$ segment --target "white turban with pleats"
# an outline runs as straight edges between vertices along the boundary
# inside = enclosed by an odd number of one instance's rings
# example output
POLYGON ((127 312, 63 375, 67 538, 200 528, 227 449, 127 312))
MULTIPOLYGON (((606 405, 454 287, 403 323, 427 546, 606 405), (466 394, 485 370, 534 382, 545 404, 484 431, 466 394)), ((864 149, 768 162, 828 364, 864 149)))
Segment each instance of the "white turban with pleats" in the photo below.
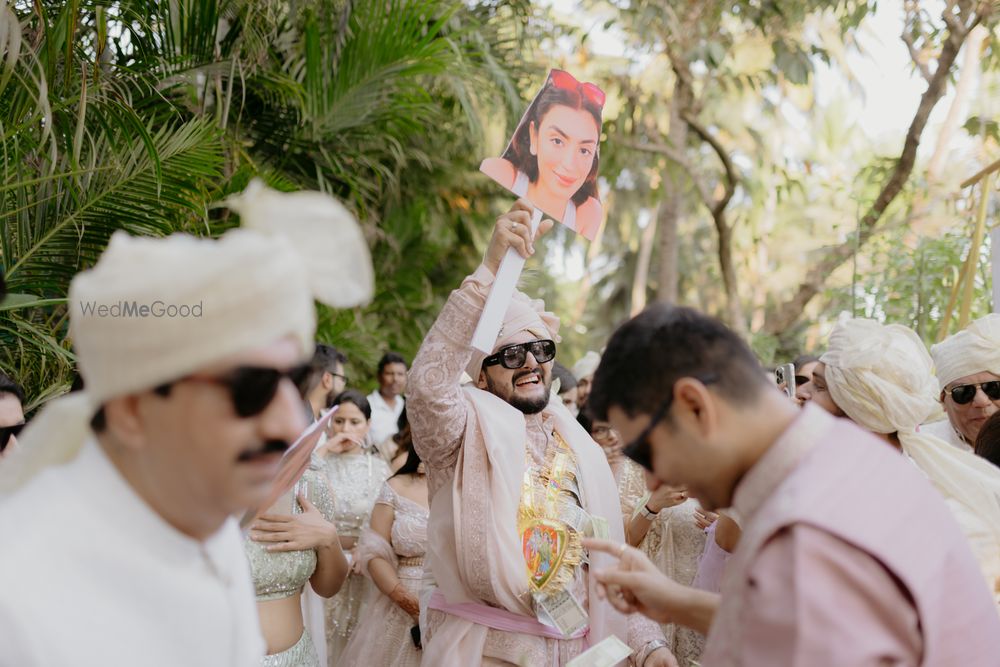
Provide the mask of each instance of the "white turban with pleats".
POLYGON ((592 351, 588 351, 572 368, 573 375, 578 380, 593 376, 600 364, 601 356, 598 352, 592 351))
POLYGON ((940 391, 957 379, 983 372, 990 372, 1000 376, 1000 314, 990 314, 974 322, 965 329, 932 346, 931 352, 936 368, 940 391))
POLYGON ((903 449, 946 498, 953 498, 987 523, 994 534, 1000 537, 1000 469, 970 452, 963 451, 936 437, 917 431, 940 407, 936 399, 938 387, 934 377, 932 361, 922 341, 911 329, 898 325, 882 325, 871 320, 853 319, 838 324, 830 335, 828 350, 820 359, 826 366, 825 377, 832 398, 851 420, 876 433, 896 433, 903 449))
POLYGON ((145 390, 184 376, 215 361, 289 336, 297 342, 302 359, 312 353, 316 320, 314 298, 334 307, 354 306, 370 300, 373 290, 373 273, 368 248, 355 218, 335 199, 317 192, 279 193, 254 180, 245 192, 226 203, 241 215, 243 228, 229 231, 217 240, 175 234, 164 238, 133 237, 121 231, 114 234, 96 266, 75 276, 69 289, 70 331, 86 390, 50 402, 25 431, 18 450, 0 465, 0 492, 12 491, 45 467, 73 460, 89 433, 89 419, 105 400, 145 390))

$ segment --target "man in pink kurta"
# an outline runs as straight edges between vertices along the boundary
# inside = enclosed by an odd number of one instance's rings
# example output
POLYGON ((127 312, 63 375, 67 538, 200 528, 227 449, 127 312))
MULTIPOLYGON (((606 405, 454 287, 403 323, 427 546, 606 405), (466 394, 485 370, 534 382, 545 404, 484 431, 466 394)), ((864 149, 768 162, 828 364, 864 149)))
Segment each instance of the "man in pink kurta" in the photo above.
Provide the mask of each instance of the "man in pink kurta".
MULTIPOLYGON (((624 537, 617 494, 611 471, 602 452, 558 401, 547 403, 551 361, 539 362, 531 352, 513 372, 483 370, 484 355, 474 352, 469 344, 492 284, 499 259, 509 247, 529 248, 528 214, 520 204, 512 212, 500 218, 483 265, 452 294, 424 342, 410 370, 408 412, 414 444, 428 468, 431 514, 429 518, 427 568, 436 585, 432 593, 423 597, 423 665, 463 667, 478 664, 562 665, 608 636, 617 636, 634 650, 631 663, 643 667, 675 665, 657 625, 639 615, 624 616, 598 598, 586 562, 575 567, 567 588, 589 614, 587 626, 565 638, 553 627, 540 622, 529 592, 529 577, 518 526, 518 513, 527 472, 545 464, 562 441, 572 450, 578 487, 575 497, 583 516, 604 518, 612 536, 624 537), (479 381, 473 386, 460 386, 463 370, 479 381)), ((496 348, 557 337, 558 320, 518 294, 508 311, 496 348)), ((604 554, 594 554, 589 561, 598 566, 604 554)))
MULTIPOLYGON (((720 596, 685 588, 660 577, 637 552, 623 548, 617 570, 598 573, 619 610, 639 609, 654 617, 710 629, 702 666, 771 665, 813 667, 859 665, 994 666, 1000 663, 1000 620, 962 533, 943 501, 921 473, 875 436, 810 406, 800 411, 765 381, 750 350, 737 336, 716 321, 689 309, 655 305, 622 327, 611 339, 595 378, 590 407, 599 415, 606 413, 630 444, 626 451, 649 464, 657 476, 670 484, 684 484, 707 508, 732 507, 744 529, 740 543, 727 566, 720 596)), ((614 545, 591 545, 618 554, 614 545)))

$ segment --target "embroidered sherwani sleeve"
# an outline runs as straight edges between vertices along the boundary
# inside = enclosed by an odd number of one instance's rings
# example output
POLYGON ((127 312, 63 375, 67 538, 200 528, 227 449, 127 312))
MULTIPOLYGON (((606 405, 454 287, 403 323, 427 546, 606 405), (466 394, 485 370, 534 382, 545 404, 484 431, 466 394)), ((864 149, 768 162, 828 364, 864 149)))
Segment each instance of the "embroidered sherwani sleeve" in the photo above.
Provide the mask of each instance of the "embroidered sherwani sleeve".
POLYGON ((468 407, 461 388, 461 377, 474 352, 470 343, 494 277, 488 269, 481 266, 451 294, 424 340, 415 358, 408 378, 407 411, 416 450, 430 468, 449 470, 455 465, 468 419, 468 407))
POLYGON ((638 613, 635 613, 628 616, 628 632, 627 645, 634 650, 632 658, 636 659, 648 643, 655 640, 664 640, 664 635, 658 623, 638 613))

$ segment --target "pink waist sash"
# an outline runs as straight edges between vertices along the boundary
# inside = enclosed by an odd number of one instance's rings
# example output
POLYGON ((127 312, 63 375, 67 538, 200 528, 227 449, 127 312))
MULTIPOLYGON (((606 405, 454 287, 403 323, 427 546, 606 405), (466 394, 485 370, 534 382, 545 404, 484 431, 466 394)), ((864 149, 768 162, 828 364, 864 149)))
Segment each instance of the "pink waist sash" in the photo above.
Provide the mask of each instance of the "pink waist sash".
POLYGON ((519 634, 527 634, 556 640, 575 639, 586 636, 590 627, 583 628, 568 637, 563 636, 558 629, 541 623, 536 619, 484 604, 472 603, 449 604, 440 590, 435 589, 428 602, 428 607, 495 630, 519 634))

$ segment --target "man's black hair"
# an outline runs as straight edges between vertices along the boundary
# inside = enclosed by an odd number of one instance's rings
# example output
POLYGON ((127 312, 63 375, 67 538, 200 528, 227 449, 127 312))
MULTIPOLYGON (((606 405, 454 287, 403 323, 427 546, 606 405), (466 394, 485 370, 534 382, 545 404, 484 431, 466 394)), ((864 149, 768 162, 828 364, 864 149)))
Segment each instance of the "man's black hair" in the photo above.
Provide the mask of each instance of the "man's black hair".
POLYGON ((770 389, 758 361, 746 343, 735 333, 719 321, 690 308, 673 306, 661 303, 650 306, 637 316, 620 327, 612 336, 596 373, 587 408, 594 419, 606 419, 610 407, 617 406, 630 416, 641 414, 655 414, 672 393, 675 382, 684 377, 711 378, 710 388, 732 402, 744 404, 753 400, 759 392, 770 389))
POLYGON ((345 403, 350 403, 356 406, 362 413, 367 420, 370 420, 372 411, 369 402, 364 394, 356 390, 348 389, 337 396, 332 402, 330 407, 336 406, 345 403))
POLYGON ((796 357, 792 362, 795 369, 796 373, 800 372, 803 366, 819 361, 819 357, 811 354, 803 354, 796 357))
POLYGON ((560 383, 559 393, 561 394, 574 389, 577 385, 577 380, 570 370, 555 360, 552 369, 552 378, 553 382, 558 379, 560 383))
POLYGON ((401 364, 408 369, 409 365, 403 356, 394 352, 387 352, 382 357, 378 363, 377 370, 377 375, 381 376, 386 366, 393 364, 401 364))
POLYGON ((304 399, 318 385, 324 373, 334 373, 338 364, 342 366, 346 365, 347 357, 333 346, 328 344, 317 342, 315 348, 313 356, 306 368, 298 377, 292 378, 298 389, 300 394, 304 399))

